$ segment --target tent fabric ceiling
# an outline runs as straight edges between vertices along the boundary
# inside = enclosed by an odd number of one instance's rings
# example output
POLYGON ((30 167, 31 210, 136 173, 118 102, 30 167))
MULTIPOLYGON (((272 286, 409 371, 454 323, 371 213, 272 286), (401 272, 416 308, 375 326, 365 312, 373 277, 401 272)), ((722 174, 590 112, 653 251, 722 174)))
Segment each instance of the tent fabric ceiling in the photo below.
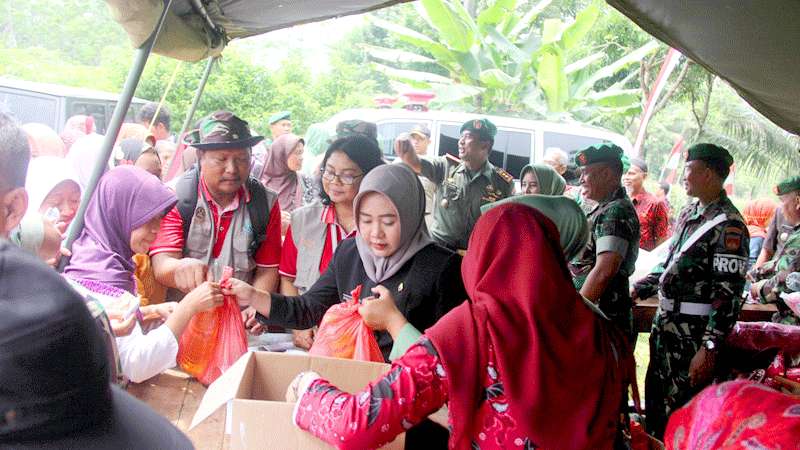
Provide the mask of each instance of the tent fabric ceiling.
POLYGON ((800 9, 796 0, 775 0, 768 2, 756 0, 709 0, 697 1, 675 0, 606 0, 610 5, 624 14, 646 31, 684 54, 730 83, 746 101, 772 121, 791 133, 800 134, 800 9))
MULTIPOLYGON (((405 0, 223 0, 173 0, 164 25, 154 48, 155 53, 186 61, 196 61, 220 54, 228 40, 248 37, 291 26, 370 11, 409 1, 405 0), (223 36, 218 36, 192 4, 202 4, 212 22, 224 32, 223 36)), ((163 8, 163 0, 106 0, 114 18, 127 32, 134 48, 140 47, 153 31, 163 8)))

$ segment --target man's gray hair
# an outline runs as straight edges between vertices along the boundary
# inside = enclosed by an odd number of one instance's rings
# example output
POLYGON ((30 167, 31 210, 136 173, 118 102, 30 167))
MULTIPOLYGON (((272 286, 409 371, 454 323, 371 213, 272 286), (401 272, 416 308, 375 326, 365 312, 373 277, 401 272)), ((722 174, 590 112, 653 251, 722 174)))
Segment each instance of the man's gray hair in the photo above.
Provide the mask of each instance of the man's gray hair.
POLYGON ((567 153, 558 147, 549 147, 545 150, 544 157, 551 156, 557 162, 561 165, 566 166, 569 164, 569 157, 567 153))
POLYGON ((13 118, 6 114, 0 113, 0 186, 6 189, 12 189, 20 187, 24 187, 26 178, 28 165, 30 160, 30 150, 27 135, 13 118))

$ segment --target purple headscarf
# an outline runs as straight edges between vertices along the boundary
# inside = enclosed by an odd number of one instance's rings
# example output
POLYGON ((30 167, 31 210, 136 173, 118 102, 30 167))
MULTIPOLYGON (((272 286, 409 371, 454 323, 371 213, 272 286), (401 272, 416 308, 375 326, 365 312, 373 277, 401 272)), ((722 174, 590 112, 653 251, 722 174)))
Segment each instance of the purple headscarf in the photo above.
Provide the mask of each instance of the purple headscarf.
POLYGON ((111 170, 102 177, 86 211, 84 228, 72 248, 73 255, 69 264, 64 273, 71 278, 96 280, 135 294, 133 252, 130 246, 130 238, 133 231, 174 206, 178 202, 175 194, 151 174, 135 166, 120 166, 111 170))
POLYGON ((298 180, 298 174, 291 170, 288 165, 288 159, 299 142, 305 142, 299 136, 292 134, 284 134, 275 139, 266 154, 261 180, 266 187, 278 193, 278 200, 282 211, 292 212, 293 210, 302 206, 302 190, 298 180))

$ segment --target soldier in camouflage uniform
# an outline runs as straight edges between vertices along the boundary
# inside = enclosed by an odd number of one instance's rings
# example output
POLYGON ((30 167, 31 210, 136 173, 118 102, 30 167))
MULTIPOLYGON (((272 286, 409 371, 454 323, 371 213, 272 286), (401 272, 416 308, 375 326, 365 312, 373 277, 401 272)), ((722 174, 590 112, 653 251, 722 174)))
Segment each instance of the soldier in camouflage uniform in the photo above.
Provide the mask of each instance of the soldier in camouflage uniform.
POLYGON ((800 177, 796 176, 783 181, 775 187, 775 192, 779 197, 781 204, 781 211, 787 224, 793 227, 783 245, 781 245, 772 259, 751 273, 756 282, 752 284, 750 293, 751 298, 764 302, 776 303, 779 311, 772 317, 772 321, 789 325, 800 325, 800 318, 795 315, 781 299, 780 294, 793 292, 786 287, 786 277, 793 272, 800 272, 800 177))
POLYGON ((733 159, 725 149, 712 144, 698 144, 689 148, 684 178, 687 194, 700 200, 685 207, 679 215, 667 260, 634 285, 633 298, 647 299, 658 292, 660 304, 653 321, 650 339, 650 362, 647 371, 645 393, 648 432, 659 438, 663 435, 669 414, 683 405, 712 380, 717 353, 738 317, 749 254, 749 235, 742 216, 722 189, 733 159))
POLYGON ((396 150, 400 158, 416 172, 437 184, 437 189, 434 200, 433 225, 429 231, 434 240, 438 243, 453 250, 462 250, 466 249, 470 234, 481 213, 480 206, 511 196, 513 188, 513 177, 507 172, 491 164, 488 159, 497 130, 493 123, 486 118, 467 121, 462 125, 460 138, 458 143, 460 160, 451 156, 431 158, 420 158, 406 141, 399 142, 396 150))
POLYGON ((628 279, 633 272, 638 253, 640 234, 638 218, 634 207, 621 184, 622 166, 622 149, 614 144, 606 143, 588 147, 578 152, 575 157, 576 164, 582 167, 581 185, 586 197, 597 203, 588 214, 591 233, 589 241, 585 249, 569 263, 576 287, 584 297, 593 302, 632 340, 634 336, 632 309, 628 279))

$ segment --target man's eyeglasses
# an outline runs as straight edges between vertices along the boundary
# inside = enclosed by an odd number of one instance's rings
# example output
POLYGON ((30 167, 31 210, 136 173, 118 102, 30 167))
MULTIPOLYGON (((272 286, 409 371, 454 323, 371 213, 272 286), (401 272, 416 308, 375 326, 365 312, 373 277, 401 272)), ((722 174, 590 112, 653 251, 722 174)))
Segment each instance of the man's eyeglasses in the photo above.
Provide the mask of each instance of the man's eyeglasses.
POLYGON ((333 172, 326 169, 322 173, 322 178, 327 181, 332 182, 337 178, 342 184, 347 185, 351 185, 358 179, 364 176, 364 174, 355 175, 349 174, 337 174, 333 172))

